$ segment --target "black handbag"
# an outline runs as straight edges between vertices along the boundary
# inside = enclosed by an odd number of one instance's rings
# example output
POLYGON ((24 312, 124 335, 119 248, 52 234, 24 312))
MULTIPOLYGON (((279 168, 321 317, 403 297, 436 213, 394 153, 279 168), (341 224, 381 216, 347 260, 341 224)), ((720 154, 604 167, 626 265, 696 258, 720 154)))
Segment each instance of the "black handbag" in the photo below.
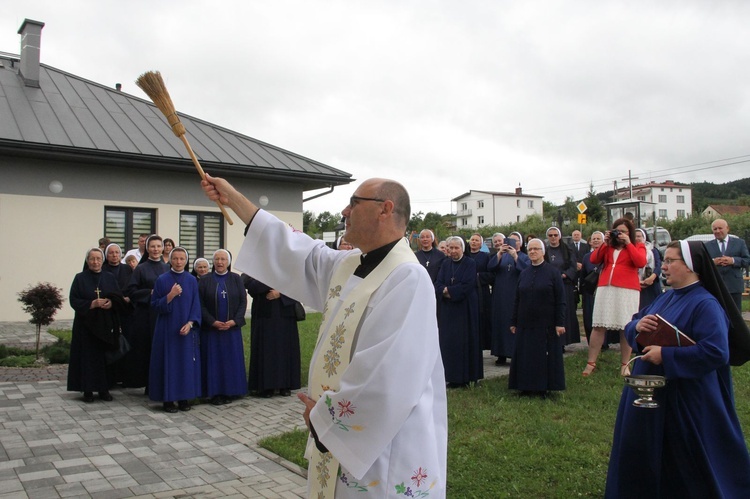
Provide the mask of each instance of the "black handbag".
POLYGON ((596 291, 598 284, 600 269, 595 270, 595 271, 588 273, 582 281, 582 287, 585 293, 593 294, 596 291))
POLYGON ((295 313, 296 321, 304 321, 306 318, 306 312, 304 306, 299 302, 295 302, 295 313))
POLYGON ((111 364, 119 360, 125 356, 130 350, 130 345, 128 341, 124 335, 120 333, 119 337, 118 348, 114 350, 107 350, 105 353, 106 364, 111 364))

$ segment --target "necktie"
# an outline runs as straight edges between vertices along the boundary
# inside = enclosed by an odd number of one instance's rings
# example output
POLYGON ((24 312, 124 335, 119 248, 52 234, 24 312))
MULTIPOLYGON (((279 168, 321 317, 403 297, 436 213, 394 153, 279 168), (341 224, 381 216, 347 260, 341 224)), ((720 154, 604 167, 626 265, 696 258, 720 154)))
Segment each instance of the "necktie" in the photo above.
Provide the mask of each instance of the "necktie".
POLYGON ((726 245, 726 241, 724 240, 722 240, 720 241, 721 245, 721 252, 723 256, 725 253, 726 245))

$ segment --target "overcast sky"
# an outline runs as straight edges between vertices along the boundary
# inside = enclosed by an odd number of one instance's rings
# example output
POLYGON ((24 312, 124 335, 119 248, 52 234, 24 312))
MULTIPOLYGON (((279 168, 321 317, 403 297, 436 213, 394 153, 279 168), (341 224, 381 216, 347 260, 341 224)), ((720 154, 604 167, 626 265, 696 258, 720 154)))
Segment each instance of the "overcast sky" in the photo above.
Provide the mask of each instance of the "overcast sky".
MULTIPOLYGON (((20 52, 19 28, 25 17, 43 22, 41 62, 107 86, 122 82, 123 91, 146 98, 132 81, 145 70, 161 70, 178 110, 338 168, 361 180, 378 175, 401 181, 411 193, 413 211, 450 213, 451 199, 472 189, 511 192, 520 184, 525 193, 540 195, 558 205, 568 196, 583 197, 592 181, 597 192, 611 189, 615 179, 622 188, 629 169, 640 181, 709 181, 720 183, 750 176, 750 60, 750 1, 546 1, 270 0, 266 1, 4 0, 0 20, 0 52, 20 52)), ((303 206, 317 213, 342 209, 357 183, 303 206)))

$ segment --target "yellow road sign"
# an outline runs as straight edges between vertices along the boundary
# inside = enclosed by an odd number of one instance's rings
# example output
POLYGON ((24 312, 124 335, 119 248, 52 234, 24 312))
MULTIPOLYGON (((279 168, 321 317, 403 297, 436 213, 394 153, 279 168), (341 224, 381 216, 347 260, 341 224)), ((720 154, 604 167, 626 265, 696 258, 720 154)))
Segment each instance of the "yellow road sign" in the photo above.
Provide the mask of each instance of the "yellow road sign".
POLYGON ((579 213, 577 217, 578 219, 578 224, 586 224, 587 222, 587 215, 582 213, 580 215, 579 213))

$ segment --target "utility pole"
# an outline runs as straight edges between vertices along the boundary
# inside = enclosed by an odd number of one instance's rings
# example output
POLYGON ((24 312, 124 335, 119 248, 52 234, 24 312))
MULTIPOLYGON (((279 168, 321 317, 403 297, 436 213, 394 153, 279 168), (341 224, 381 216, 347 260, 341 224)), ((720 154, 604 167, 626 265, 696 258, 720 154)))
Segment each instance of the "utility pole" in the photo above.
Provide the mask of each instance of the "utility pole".
POLYGON ((633 191, 632 180, 635 180, 639 178, 637 177, 632 177, 631 172, 631 170, 628 170, 628 177, 621 180, 627 180, 629 183, 630 199, 634 198, 633 197, 633 191))

